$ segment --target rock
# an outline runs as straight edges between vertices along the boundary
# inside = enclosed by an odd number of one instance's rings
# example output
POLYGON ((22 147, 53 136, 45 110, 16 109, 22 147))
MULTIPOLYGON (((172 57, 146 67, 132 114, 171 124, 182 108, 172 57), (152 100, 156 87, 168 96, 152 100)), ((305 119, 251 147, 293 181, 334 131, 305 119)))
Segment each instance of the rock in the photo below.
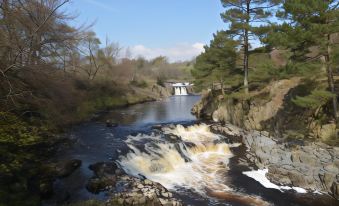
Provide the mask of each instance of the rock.
POLYGON ((100 162, 93 164, 89 166, 89 169, 93 171, 95 175, 95 176, 100 177, 104 177, 106 175, 113 175, 117 172, 116 171, 120 173, 121 172, 122 172, 117 166, 114 162, 100 162))
POLYGON ((137 187, 139 189, 141 189, 145 187, 141 184, 138 184, 137 187))
POLYGON ((152 185, 153 184, 152 181, 151 181, 147 179, 145 179, 144 182, 145 185, 152 185))
POLYGON ((267 176, 273 183, 280 185, 287 185, 305 188, 305 189, 316 190, 331 194, 335 197, 337 190, 337 186, 339 170, 338 166, 339 162, 338 153, 338 147, 329 147, 328 145, 316 143, 310 143, 296 145, 294 144, 279 142, 260 133, 261 132, 252 131, 243 135, 243 142, 248 148, 249 153, 245 156, 259 168, 268 168, 269 170, 267 176))
POLYGON ((338 200, 339 200, 339 183, 337 180, 335 183, 334 181, 331 187, 331 191, 333 196, 338 200))
POLYGON ((72 174, 75 170, 81 166, 82 161, 77 159, 73 159, 71 160, 67 160, 63 162, 58 163, 55 168, 56 176, 59 177, 66 177, 72 174))
POLYGON ((169 193, 163 192, 162 191, 161 195, 166 198, 168 198, 169 197, 169 193))
POLYGON ((142 197, 138 200, 138 204, 140 205, 144 205, 146 202, 146 197, 144 196, 142 197))
POLYGON ((156 124, 158 125, 154 125, 153 124, 152 129, 161 130, 163 126, 160 124, 156 124))
POLYGON ((122 205, 124 204, 124 199, 120 198, 118 198, 118 203, 122 205))
POLYGON ((129 199, 125 199, 126 206, 127 205, 133 205, 133 198, 127 198, 129 199))
POLYGON ((88 182, 86 186, 87 190, 91 192, 96 194, 102 191, 108 191, 111 186, 115 186, 116 182, 116 178, 113 176, 111 177, 95 178, 91 178, 88 182))
POLYGON ((331 164, 326 164, 324 167, 325 170, 331 173, 335 174, 339 174, 339 170, 337 166, 333 164, 329 163, 331 164))
POLYGON ((336 174, 331 173, 327 172, 323 172, 325 173, 319 174, 319 177, 322 183, 325 188, 325 189, 330 190, 330 189, 332 185, 335 180, 336 176, 336 174))

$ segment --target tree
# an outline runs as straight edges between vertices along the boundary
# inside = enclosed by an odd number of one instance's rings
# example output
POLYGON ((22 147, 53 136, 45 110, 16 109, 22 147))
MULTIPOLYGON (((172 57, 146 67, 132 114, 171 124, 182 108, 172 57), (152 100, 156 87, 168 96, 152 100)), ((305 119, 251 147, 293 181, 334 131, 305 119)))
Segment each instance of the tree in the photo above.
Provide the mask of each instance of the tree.
POLYGON ((249 58, 250 41, 254 39, 256 35, 254 31, 258 28, 260 23, 264 24, 269 22, 268 18, 272 16, 272 10, 281 2, 278 0, 221 0, 223 6, 226 10, 221 16, 225 23, 230 23, 230 27, 227 33, 231 35, 231 37, 241 40, 241 43, 243 55, 244 84, 244 88, 246 95, 249 92, 248 87, 248 80, 249 58))
POLYGON ((335 35, 339 32, 339 14, 338 10, 339 2, 338 0, 310 0, 306 1, 300 0, 285 0, 283 7, 283 11, 279 12, 279 16, 285 19, 285 22, 277 27, 274 32, 268 38, 272 45, 276 45, 283 46, 290 49, 292 53, 291 60, 295 62, 311 62, 316 60, 320 60, 326 70, 329 91, 334 94, 332 98, 333 116, 336 120, 338 118, 337 97, 334 84, 333 71, 333 66, 335 65, 336 55, 335 43, 334 40, 335 35))
POLYGON ((101 68, 102 66, 101 62, 98 61, 100 57, 104 56, 104 51, 100 50, 99 46, 101 43, 94 32, 91 31, 86 33, 84 38, 83 41, 83 47, 82 52, 85 56, 86 60, 87 60, 85 65, 81 67, 83 70, 88 76, 88 80, 93 80, 96 76, 96 75, 101 68))
POLYGON ((36 71, 37 69, 48 68, 43 66, 60 65, 62 65, 63 58, 58 58, 66 55, 65 53, 76 44, 76 39, 78 32, 73 28, 66 24, 71 18, 58 10, 70 0, 43 0, 39 1, 33 0, 3 0, 0 4, 0 91, 1 95, 0 100, 11 105, 17 97, 21 97, 25 94, 31 94, 30 89, 24 81, 21 72, 36 71))
POLYGON ((236 48, 238 44, 238 42, 231 39, 229 37, 225 31, 220 31, 213 35, 214 37, 209 46, 205 46, 205 52, 198 56, 193 70, 192 74, 195 78, 198 85, 206 82, 211 82, 216 81, 220 83, 221 87, 222 94, 224 94, 224 87, 225 81, 231 79, 237 69, 236 66, 237 52, 236 48))

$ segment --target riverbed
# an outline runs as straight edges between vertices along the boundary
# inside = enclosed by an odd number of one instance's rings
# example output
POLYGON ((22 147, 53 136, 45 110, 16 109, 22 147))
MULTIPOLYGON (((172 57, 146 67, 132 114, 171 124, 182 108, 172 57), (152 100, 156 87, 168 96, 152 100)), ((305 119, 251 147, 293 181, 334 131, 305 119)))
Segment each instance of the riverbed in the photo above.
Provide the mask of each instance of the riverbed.
MULTIPOLYGON (((268 189, 253 179, 242 174, 243 171, 249 171, 249 166, 239 164, 239 160, 246 151, 245 146, 241 145, 232 146, 227 144, 227 138, 207 133, 203 133, 206 137, 218 142, 218 144, 211 146, 206 143, 205 139, 199 141, 190 139, 196 130, 201 130, 201 123, 190 111, 194 104, 199 100, 200 96, 174 96, 162 101, 150 102, 113 110, 101 114, 89 121, 74 127, 68 134, 74 143, 68 148, 61 151, 56 157, 59 161, 65 159, 82 159, 82 166, 70 176, 55 182, 55 197, 46 203, 56 202, 64 198, 69 202, 73 202, 95 198, 103 200, 107 198, 106 193, 92 194, 86 190, 86 183, 93 173, 88 166, 97 162, 108 161, 119 162, 123 169, 129 170, 128 164, 133 164, 133 158, 123 161, 127 154, 131 153, 131 148, 127 145, 129 139, 143 138, 150 142, 160 137, 152 134, 154 125, 179 125, 175 131, 186 132, 185 127, 191 126, 187 138, 197 144, 204 143, 198 150, 190 151, 191 165, 187 166, 185 161, 181 161, 182 167, 171 172, 172 178, 164 181, 165 176, 150 174, 137 167, 129 171, 133 176, 133 170, 138 172, 154 181, 158 181, 177 195, 185 204, 201 206, 206 205, 245 205, 225 198, 220 198, 220 194, 215 195, 204 194, 204 187, 210 190, 216 188, 224 191, 229 190, 238 195, 256 198, 273 205, 336 205, 337 202, 327 195, 313 194, 314 193, 301 194, 291 191, 284 192, 274 189, 268 189), (117 127, 107 127, 106 120, 117 124, 117 127), (194 178, 189 178, 189 175, 196 175, 198 181, 194 183, 194 178), (207 185, 199 189, 199 182, 207 185), (217 160, 220 164, 211 164, 213 160, 217 160), (209 175, 208 171, 213 172, 217 175, 209 175), (205 177, 211 181, 203 182, 205 177), (211 196, 218 196, 218 199, 211 196)), ((162 162, 171 161, 170 154, 173 154, 172 147, 168 147, 169 143, 164 142, 162 151, 168 150, 168 154, 162 156, 162 162)), ((156 151, 151 158, 156 159, 156 151)), ((146 156, 144 162, 150 157, 146 156)), ((159 139, 156 144, 163 140, 159 139)), ((169 164, 180 164, 173 162, 169 164)), ((197 138, 202 137, 197 134, 197 138)))

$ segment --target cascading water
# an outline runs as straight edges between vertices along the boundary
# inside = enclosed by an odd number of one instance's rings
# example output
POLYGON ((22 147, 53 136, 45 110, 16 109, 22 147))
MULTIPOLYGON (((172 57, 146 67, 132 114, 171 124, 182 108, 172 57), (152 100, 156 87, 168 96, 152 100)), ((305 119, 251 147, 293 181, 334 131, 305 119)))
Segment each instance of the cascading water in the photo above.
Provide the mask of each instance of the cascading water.
POLYGON ((178 87, 174 87, 175 95, 181 96, 184 95, 188 95, 187 88, 183 86, 176 86, 178 87))
POLYGON ((151 180, 159 183, 168 189, 174 190, 178 188, 184 188, 189 189, 203 196, 210 196, 228 200, 236 201, 253 205, 268 205, 259 198, 235 193, 227 184, 226 174, 228 170, 228 164, 229 160, 233 155, 229 148, 240 146, 227 144, 223 140, 223 136, 217 135, 211 132, 208 125, 202 124, 191 126, 186 128, 178 124, 175 128, 165 128, 162 133, 149 135, 141 134, 134 136, 129 136, 126 141, 127 144, 131 150, 128 154, 119 158, 118 162, 125 171, 131 175, 136 176, 142 175, 151 180))

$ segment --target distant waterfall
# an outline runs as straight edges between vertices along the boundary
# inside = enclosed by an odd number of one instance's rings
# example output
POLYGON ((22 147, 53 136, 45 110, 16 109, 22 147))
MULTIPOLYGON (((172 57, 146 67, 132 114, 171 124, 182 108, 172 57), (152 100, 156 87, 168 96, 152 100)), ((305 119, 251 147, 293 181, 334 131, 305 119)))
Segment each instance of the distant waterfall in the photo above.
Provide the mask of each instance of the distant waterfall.
POLYGON ((180 86, 176 87, 174 87, 175 95, 188 95, 187 90, 187 88, 183 86, 178 87, 180 86))
POLYGON ((189 82, 186 82, 182 83, 172 83, 171 87, 172 86, 174 90, 174 95, 180 96, 187 95, 188 95, 188 88, 190 88, 192 86, 194 85, 189 83, 189 82))

